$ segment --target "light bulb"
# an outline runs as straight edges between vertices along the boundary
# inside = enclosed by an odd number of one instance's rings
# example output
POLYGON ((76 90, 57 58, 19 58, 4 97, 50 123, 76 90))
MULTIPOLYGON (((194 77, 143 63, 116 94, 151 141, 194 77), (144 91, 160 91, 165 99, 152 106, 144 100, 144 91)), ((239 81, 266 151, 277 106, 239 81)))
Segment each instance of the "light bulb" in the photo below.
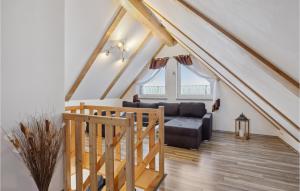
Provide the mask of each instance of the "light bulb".
POLYGON ((117 46, 121 49, 123 47, 123 43, 122 42, 118 42, 117 46))

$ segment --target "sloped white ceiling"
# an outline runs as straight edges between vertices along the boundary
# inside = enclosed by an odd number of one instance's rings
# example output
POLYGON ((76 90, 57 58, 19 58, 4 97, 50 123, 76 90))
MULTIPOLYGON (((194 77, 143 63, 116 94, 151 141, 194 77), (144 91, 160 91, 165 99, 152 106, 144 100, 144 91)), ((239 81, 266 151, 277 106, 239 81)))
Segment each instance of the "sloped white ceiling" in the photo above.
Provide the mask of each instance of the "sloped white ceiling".
MULTIPOLYGON (((214 28, 209 25, 196 15, 189 11, 176 1, 170 0, 158 1, 160 0, 146 0, 146 4, 151 7, 153 12, 157 15, 165 26, 175 37, 178 40, 185 44, 187 48, 197 56, 205 60, 207 64, 215 70, 232 88, 236 89, 254 103, 258 107, 266 113, 266 116, 276 121, 290 133, 295 139, 299 139, 299 112, 298 107, 299 101, 299 97, 293 93, 275 79, 272 75, 261 68, 261 63, 247 52, 214 28)), ((297 143, 293 145, 298 145, 298 141, 297 143)))
POLYGON ((156 51, 160 48, 161 44, 161 41, 157 38, 153 37, 145 47, 141 49, 137 56, 133 59, 131 63, 128 67, 123 73, 120 78, 115 84, 107 96, 107 98, 120 98, 120 97, 134 80, 144 67, 152 58, 156 51))
POLYGON ((299 4, 299 0, 221 0, 184 0, 188 3, 203 13, 253 49, 262 55, 283 71, 295 79, 299 81, 299 4))
MULTIPOLYGON (((120 56, 120 52, 117 51, 113 52, 108 56, 105 55, 104 51, 98 56, 96 62, 92 66, 85 77, 81 82, 75 93, 71 99, 99 99, 106 89, 110 84, 121 69, 126 64, 121 62, 120 56)), ((125 47, 127 51, 127 58, 133 53, 142 42, 149 33, 149 30, 147 29, 134 19, 127 13, 122 19, 115 31, 112 34, 104 49, 108 48, 111 44, 111 40, 125 40, 125 47)))
POLYGON ((105 31, 112 19, 119 5, 112 1, 104 0, 65 0, 65 68, 65 94, 70 88, 96 46, 102 37, 105 31))

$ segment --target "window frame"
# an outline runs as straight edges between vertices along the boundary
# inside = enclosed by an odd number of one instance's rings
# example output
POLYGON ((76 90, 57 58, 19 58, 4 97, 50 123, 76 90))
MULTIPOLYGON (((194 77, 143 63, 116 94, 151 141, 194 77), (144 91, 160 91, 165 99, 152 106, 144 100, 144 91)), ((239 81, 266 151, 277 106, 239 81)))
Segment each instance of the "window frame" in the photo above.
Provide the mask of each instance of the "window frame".
POLYGON ((179 63, 177 63, 177 72, 176 89, 176 99, 179 100, 212 100, 213 98, 213 81, 208 79, 204 77, 203 78, 207 80, 209 82, 210 86, 210 94, 208 95, 182 95, 181 92, 181 67, 185 67, 190 71, 196 75, 199 75, 194 71, 190 69, 190 68, 183 65, 179 63))
MULTIPOLYGON (((144 84, 139 85, 138 90, 139 94, 141 99, 166 99, 167 97, 167 79, 166 81, 167 77, 167 66, 166 66, 162 69, 164 69, 165 81, 165 94, 143 94, 143 90, 142 89, 144 84)), ((161 70, 160 72, 162 72, 161 70)))

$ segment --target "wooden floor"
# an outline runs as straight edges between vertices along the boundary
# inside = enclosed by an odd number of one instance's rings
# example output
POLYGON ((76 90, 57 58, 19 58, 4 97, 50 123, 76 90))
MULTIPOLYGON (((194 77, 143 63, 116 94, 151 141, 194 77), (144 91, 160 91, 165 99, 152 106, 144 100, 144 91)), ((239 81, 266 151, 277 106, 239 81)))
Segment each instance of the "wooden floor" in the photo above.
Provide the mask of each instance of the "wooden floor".
POLYGON ((269 136, 253 135, 250 140, 244 141, 234 138, 233 134, 217 132, 214 132, 212 140, 201 145, 199 150, 189 150, 170 147, 166 147, 166 158, 165 165, 167 176, 158 188, 159 191, 237 191, 277 191, 281 190, 288 191, 299 191, 299 155, 278 138, 269 136))

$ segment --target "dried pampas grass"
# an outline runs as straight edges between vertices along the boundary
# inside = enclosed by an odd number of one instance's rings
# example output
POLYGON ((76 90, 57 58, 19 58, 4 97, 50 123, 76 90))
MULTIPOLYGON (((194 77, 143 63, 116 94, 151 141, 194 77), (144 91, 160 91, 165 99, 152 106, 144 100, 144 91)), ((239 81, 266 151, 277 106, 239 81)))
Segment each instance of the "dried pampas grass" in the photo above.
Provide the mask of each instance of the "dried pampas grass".
POLYGON ((51 181, 56 164, 63 137, 63 132, 61 128, 55 122, 48 119, 44 116, 38 117, 33 117, 26 123, 20 123, 18 128, 13 132, 13 137, 11 141, 19 152, 20 155, 30 172, 39 190, 40 191, 48 191, 49 186, 51 181))

